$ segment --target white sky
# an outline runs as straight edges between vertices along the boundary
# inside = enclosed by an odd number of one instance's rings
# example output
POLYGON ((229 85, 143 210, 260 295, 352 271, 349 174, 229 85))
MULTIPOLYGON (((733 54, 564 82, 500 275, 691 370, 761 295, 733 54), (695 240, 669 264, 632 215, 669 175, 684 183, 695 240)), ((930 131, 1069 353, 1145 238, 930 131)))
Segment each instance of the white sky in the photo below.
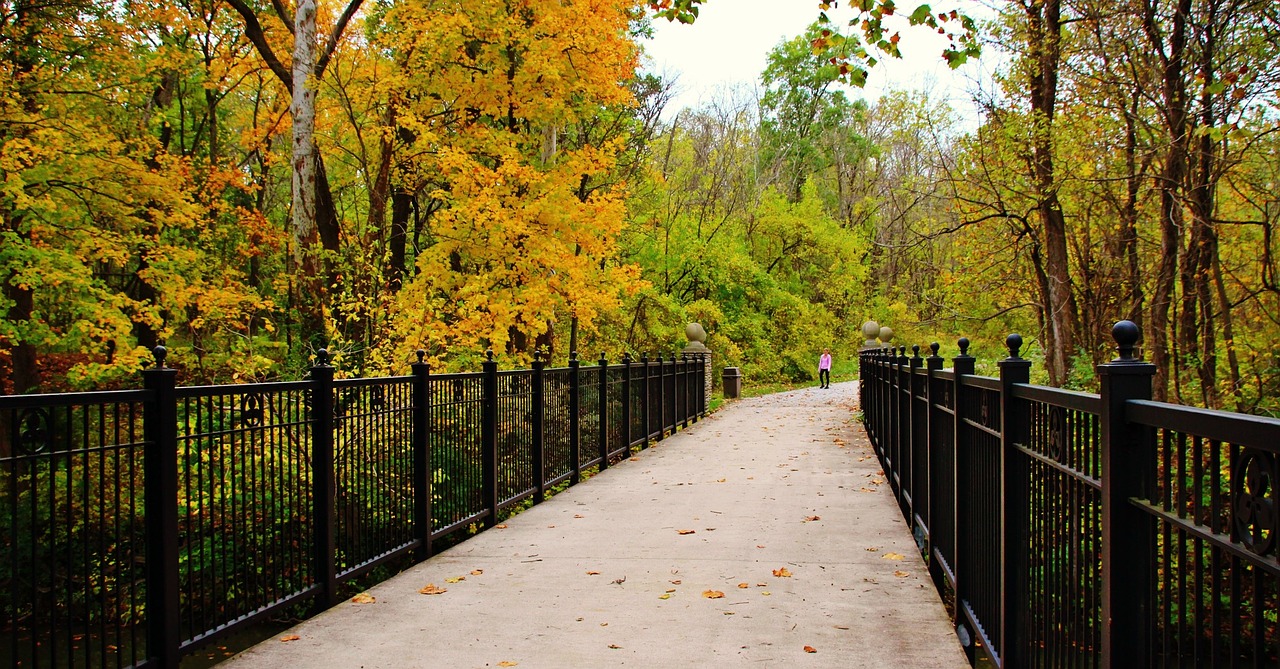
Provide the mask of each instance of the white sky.
MULTIPOLYGON (((655 19, 655 38, 644 45, 655 74, 678 75, 677 94, 665 113, 668 118, 681 108, 698 106, 718 98, 718 93, 738 86, 753 90, 766 64, 767 53, 781 41, 801 34, 819 15, 818 0, 710 0, 702 5, 697 22, 687 25, 655 19)), ((870 70, 866 88, 850 90, 849 97, 876 100, 889 89, 932 90, 931 98, 947 98, 962 117, 976 117, 967 91, 975 86, 971 78, 986 67, 983 62, 968 64, 953 72, 940 56, 947 41, 926 27, 902 28, 902 60, 887 58, 870 70)), ((847 23, 849 15, 842 6, 827 13, 839 25, 847 23)), ((909 13, 916 4, 908 1, 900 9, 909 13)), ((972 5, 972 1, 960 0, 956 5, 972 5)), ((984 62, 995 60, 984 52, 984 62)))

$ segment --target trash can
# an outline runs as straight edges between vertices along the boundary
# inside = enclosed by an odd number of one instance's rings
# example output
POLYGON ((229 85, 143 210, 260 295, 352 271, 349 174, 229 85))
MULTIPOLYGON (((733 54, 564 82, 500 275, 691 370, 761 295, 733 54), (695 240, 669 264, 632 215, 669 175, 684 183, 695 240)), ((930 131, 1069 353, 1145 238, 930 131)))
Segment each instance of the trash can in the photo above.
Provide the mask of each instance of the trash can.
POLYGON ((742 377, 739 368, 733 367, 725 367, 723 371, 723 396, 727 399, 737 398, 741 395, 742 381, 742 377))

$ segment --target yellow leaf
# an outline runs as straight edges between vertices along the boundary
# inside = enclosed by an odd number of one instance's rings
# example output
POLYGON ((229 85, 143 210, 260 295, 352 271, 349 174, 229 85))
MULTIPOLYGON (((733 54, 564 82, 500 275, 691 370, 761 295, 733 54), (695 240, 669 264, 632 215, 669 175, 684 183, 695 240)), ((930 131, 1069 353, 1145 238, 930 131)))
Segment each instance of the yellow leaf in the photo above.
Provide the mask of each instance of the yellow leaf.
POLYGON ((896 560, 903 560, 904 556, 900 554, 894 552, 890 552, 883 555, 881 559, 896 560))
POLYGON ((744 582, 737 584, 737 587, 741 589, 745 589, 750 587, 748 583, 744 582))
POLYGON ((438 595, 448 591, 447 589, 439 588, 433 583, 430 583, 418 591, 420 594, 431 595, 438 595))
POLYGON ((585 573, 588 575, 598 575, 601 573, 598 571, 590 570, 585 573))
POLYGON ((353 597, 351 601, 356 604, 366 604, 373 603, 376 601, 374 597, 365 593, 361 593, 353 597))
POLYGON ((457 583, 465 580, 465 576, 460 576, 456 577, 445 578, 445 582, 451 584, 457 583))
POLYGON ((513 667, 518 665, 518 662, 510 661, 502 661, 497 664, 497 666, 502 667, 513 667))
POLYGON ((778 569, 774 569, 772 572, 775 577, 791 577, 792 573, 785 567, 778 569))
POLYGON ((671 597, 670 593, 665 593, 661 595, 658 598, 662 600, 666 600, 670 598, 671 597))
POLYGON ((300 635, 288 635, 281 638, 280 639, 281 642, 288 642, 295 641, 300 639, 300 635))
POLYGON ((481 575, 483 574, 483 570, 479 569, 475 569, 470 572, 471 575, 481 575))
POLYGON ((713 590, 707 590, 702 593, 703 598, 715 599, 722 598, 726 595, 721 591, 713 590))
POLYGON ((679 535, 683 535, 694 534, 696 530, 688 529, 682 529, 677 531, 679 535))
POLYGON ((896 570, 893 574, 897 577, 902 578, 909 576, 909 573, 905 571, 900 570, 896 570))

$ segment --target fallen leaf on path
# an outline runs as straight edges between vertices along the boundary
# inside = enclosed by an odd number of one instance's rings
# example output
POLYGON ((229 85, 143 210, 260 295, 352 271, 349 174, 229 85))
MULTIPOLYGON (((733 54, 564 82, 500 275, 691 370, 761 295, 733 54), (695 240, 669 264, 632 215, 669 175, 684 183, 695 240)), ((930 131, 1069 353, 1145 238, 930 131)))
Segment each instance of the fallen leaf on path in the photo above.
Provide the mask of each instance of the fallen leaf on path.
POLYGON ((875 552, 879 551, 879 547, 868 547, 864 550, 871 552, 875 552))
POLYGON ((694 534, 696 530, 688 529, 683 529, 679 530, 677 530, 678 535, 683 535, 694 534))
POLYGON ((767 587, 767 584, 765 583, 757 583, 756 586, 759 587, 767 587))
POLYGON ((502 667, 513 667, 518 665, 518 662, 510 661, 502 661, 497 664, 497 666, 502 667))
POLYGON ((434 583, 430 583, 418 591, 420 594, 429 595, 438 595, 448 591, 446 589, 437 587, 434 583))
POLYGON ((717 480, 718 483, 722 483, 726 482, 727 479, 723 478, 717 480))
POLYGON ((707 590, 702 593, 703 598, 715 599, 722 598, 726 595, 721 591, 713 590, 707 590))
POLYGON ((807 645, 803 647, 804 652, 809 653, 817 653, 817 650, 813 647, 807 645))
POLYGON ((366 604, 373 603, 376 601, 374 597, 366 593, 360 593, 352 598, 352 602, 356 604, 366 604))
POLYGON ((639 458, 637 457, 632 457, 628 459, 631 461, 639 461, 639 458))
POLYGON ((601 573, 600 572, 592 570, 590 570, 585 573, 588 575, 598 575, 601 573))
POLYGON ((890 552, 883 555, 881 559, 896 560, 903 560, 904 556, 900 554, 894 552, 890 552))
POLYGON ((815 515, 813 516, 805 517, 804 522, 811 522, 818 521, 820 520, 820 516, 815 515))
POLYGON ((682 584, 682 580, 678 579, 674 580, 670 580, 669 582, 674 585, 678 585, 682 584))
POLYGON ((584 518, 584 516, 580 514, 576 514, 573 516, 575 519, 579 519, 584 518))
POLYGON ((909 573, 905 571, 900 570, 896 570, 894 573, 895 576, 900 578, 904 578, 910 575, 909 574, 909 573))
POLYGON ((300 635, 290 635, 279 638, 281 642, 288 642, 295 641, 300 639, 300 635))
POLYGON ((775 577, 791 577, 792 573, 785 567, 778 569, 774 569, 772 572, 775 577))
POLYGON ((619 646, 615 644, 610 644, 608 647, 611 649, 621 649, 621 646, 619 646))
POLYGON ((668 594, 676 592, 676 589, 669 589, 665 591, 668 594))
POLYGON ((664 600, 670 599, 671 595, 670 593, 664 593, 658 597, 659 599, 664 600))
POLYGON ((504 524, 499 524, 494 527, 497 529, 506 529, 508 525, 504 524))
POLYGON ((762 595, 765 596, 770 596, 771 594, 771 592, 767 591, 762 591, 762 595))
POLYGON ((761 549, 763 549, 767 546, 763 545, 757 545, 756 548, 761 549))
POLYGON ((737 584, 737 587, 741 589, 745 589, 750 587, 748 583, 744 582, 737 584))
POLYGON ((483 574, 483 570, 479 569, 475 569, 470 572, 471 575, 481 575, 483 574))

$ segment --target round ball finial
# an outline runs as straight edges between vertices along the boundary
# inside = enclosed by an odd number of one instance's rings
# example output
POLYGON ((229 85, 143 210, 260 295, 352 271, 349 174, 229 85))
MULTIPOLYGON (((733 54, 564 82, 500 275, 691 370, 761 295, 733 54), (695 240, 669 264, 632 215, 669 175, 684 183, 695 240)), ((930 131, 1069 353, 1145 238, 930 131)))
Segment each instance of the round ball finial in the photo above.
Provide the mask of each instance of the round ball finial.
POLYGON ((329 351, 325 348, 320 348, 316 354, 316 362, 317 366, 328 366, 331 359, 329 351))
POLYGON ((917 344, 913 344, 911 348, 914 358, 920 358, 920 346, 917 344))
POLYGON ((894 331, 887 326, 882 326, 879 330, 878 336, 880 340, 887 343, 892 341, 894 337, 894 331))
POLYGON ((152 350, 153 356, 155 360, 157 369, 161 369, 165 368, 165 362, 167 355, 167 349, 163 346, 157 345, 152 350))
POLYGON ((423 364, 425 360, 425 350, 421 349, 417 349, 415 352, 418 364, 423 364))
POLYGON ((1118 322, 1113 326, 1112 335, 1118 347, 1118 361, 1137 361, 1135 349, 1141 334, 1140 330, 1136 324, 1128 320, 1123 320, 1118 322))
POLYGON ((1006 345, 1008 349, 1010 358, 1019 358, 1019 353, 1023 343, 1023 339, 1020 334, 1013 333, 1008 336, 1006 340, 1006 345))
POLYGON ((937 341, 930 344, 931 356, 933 357, 937 357, 940 349, 940 345, 937 341))
POLYGON ((881 326, 874 320, 867 320, 862 327, 862 332, 866 340, 875 340, 879 335, 881 326))
POLYGON ((492 349, 486 349, 486 357, 487 361, 492 362, 494 361, 494 353, 492 349))
POLYGON ((958 341, 958 345, 960 349, 960 356, 967 356, 970 344, 970 340, 965 337, 961 337, 958 341))
POLYGON ((578 359, 578 353, 575 349, 574 351, 570 351, 569 357, 570 361, 577 361, 578 359))

